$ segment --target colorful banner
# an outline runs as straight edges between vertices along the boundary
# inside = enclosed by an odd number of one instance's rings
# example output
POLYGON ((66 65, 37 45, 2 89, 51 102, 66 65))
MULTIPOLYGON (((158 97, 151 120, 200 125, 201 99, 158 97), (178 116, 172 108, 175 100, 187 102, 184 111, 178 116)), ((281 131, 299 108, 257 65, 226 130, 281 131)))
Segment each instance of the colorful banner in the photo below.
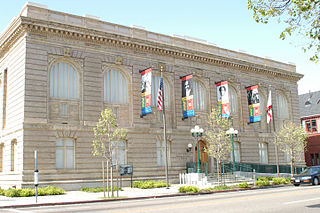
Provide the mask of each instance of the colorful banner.
POLYGON ((221 113, 221 116, 224 118, 230 118, 230 105, 229 100, 228 85, 228 81, 223 81, 216 83, 217 93, 217 95, 218 107, 221 113))
POLYGON ((246 88, 247 90, 248 103, 249 107, 249 111, 250 123, 258 122, 261 121, 260 103, 260 99, 258 91, 258 85, 254 85, 256 86, 251 86, 246 88))
POLYGON ((182 77, 182 103, 183 119, 194 116, 194 101, 192 83, 192 75, 189 75, 182 77))
POLYGON ((147 68, 149 69, 141 70, 140 72, 142 77, 141 86, 141 117, 142 117, 150 113, 152 113, 151 104, 151 91, 152 73, 152 68, 147 68))

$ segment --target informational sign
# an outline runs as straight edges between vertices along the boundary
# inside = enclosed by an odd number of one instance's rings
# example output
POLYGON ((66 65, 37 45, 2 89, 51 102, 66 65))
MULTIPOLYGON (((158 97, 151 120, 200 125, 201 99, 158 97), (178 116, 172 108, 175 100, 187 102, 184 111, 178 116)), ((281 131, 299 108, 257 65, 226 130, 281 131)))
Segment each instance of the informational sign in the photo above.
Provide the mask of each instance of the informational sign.
POLYGON ((132 176, 133 174, 133 165, 120 165, 120 176, 132 176))
POLYGON ((248 103, 249 109, 249 113, 250 123, 252 123, 261 121, 260 101, 260 97, 258 91, 258 85, 254 85, 246 88, 247 90, 248 103))
POLYGON ((188 75, 181 78, 182 80, 182 105, 183 119, 194 116, 194 100, 192 82, 192 75, 188 75))
POLYGON ((151 104, 151 91, 152 73, 152 68, 148 68, 144 70, 142 70, 140 71, 141 75, 141 117, 142 117, 148 114, 152 113, 151 104))
POLYGON ((217 97, 218 107, 221 113, 221 116, 224 118, 229 118, 230 116, 230 107, 229 98, 228 85, 228 81, 223 81, 216 83, 217 93, 217 97))

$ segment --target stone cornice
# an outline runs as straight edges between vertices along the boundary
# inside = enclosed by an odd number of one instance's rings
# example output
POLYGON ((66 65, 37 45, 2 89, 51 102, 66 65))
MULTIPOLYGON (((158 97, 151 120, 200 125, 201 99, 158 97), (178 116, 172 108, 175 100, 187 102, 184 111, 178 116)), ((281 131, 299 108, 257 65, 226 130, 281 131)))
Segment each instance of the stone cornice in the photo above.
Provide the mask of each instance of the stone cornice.
POLYGON ((0 44, 0 57, 2 57, 10 48, 18 38, 22 36, 25 32, 47 36, 55 36, 60 37, 103 45, 113 46, 119 48, 131 49, 135 51, 154 54, 186 60, 191 60, 195 62, 202 63, 234 69, 242 71, 265 75, 276 78, 281 78, 296 82, 304 76, 295 72, 286 71, 286 70, 274 67, 258 64, 253 62, 236 59, 236 58, 220 56, 195 50, 162 44, 155 42, 125 36, 112 33, 108 33, 86 28, 46 21, 25 17, 19 17, 19 21, 21 24, 11 34, 7 40, 0 44))

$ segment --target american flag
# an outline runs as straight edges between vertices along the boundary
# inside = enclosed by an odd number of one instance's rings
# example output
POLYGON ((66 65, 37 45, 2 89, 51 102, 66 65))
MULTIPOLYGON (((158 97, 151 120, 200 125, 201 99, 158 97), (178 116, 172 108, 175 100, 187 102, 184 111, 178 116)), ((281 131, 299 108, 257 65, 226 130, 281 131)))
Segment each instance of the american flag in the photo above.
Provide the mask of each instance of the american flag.
POLYGON ((162 112, 163 104, 163 80, 164 79, 160 78, 160 82, 157 98, 157 106, 160 112, 161 110, 162 112))
POLYGON ((272 118, 272 112, 273 114, 272 110, 272 106, 271 95, 271 90, 269 90, 269 94, 267 104, 267 124, 269 124, 271 122, 272 118))

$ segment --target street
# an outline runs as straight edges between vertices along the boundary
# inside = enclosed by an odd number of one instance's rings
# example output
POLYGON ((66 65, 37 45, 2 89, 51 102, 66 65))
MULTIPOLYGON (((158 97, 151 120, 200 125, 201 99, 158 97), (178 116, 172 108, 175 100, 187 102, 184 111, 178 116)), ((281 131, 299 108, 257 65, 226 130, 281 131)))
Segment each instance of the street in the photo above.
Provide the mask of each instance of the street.
POLYGON ((55 206, 34 207, 26 208, 4 209, 0 209, 0 212, 17 212, 21 213, 42 212, 100 212, 123 213, 138 213, 142 212, 165 213, 176 213, 181 212, 185 213, 216 212, 232 213, 237 212, 279 212, 283 213, 302 212, 320 212, 320 186, 309 186, 295 187, 291 186, 287 187, 274 188, 236 192, 221 193, 205 195, 193 195, 187 196, 139 200, 121 201, 96 203, 55 206))

